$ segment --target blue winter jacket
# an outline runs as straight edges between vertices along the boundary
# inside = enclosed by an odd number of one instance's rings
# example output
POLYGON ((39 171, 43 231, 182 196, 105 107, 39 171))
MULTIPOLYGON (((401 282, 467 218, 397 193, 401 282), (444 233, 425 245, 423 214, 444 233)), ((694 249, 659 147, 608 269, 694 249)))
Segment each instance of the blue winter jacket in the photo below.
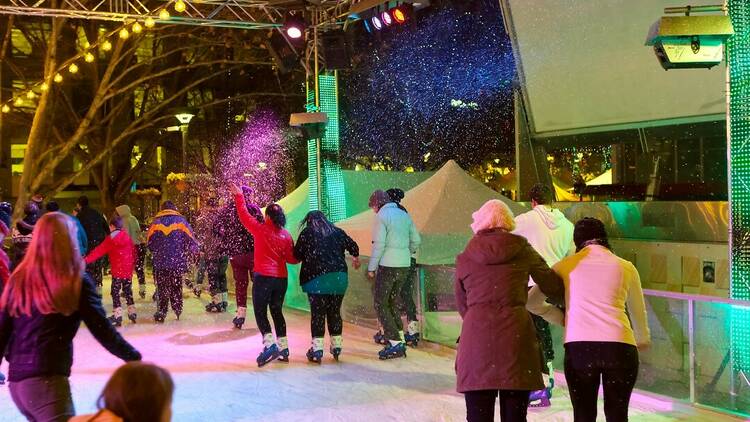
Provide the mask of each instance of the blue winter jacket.
POLYGON ((197 254, 199 247, 190 224, 181 214, 173 210, 163 210, 156 215, 147 233, 147 244, 152 256, 153 270, 172 270, 184 273, 188 271, 190 259, 193 255, 197 254))

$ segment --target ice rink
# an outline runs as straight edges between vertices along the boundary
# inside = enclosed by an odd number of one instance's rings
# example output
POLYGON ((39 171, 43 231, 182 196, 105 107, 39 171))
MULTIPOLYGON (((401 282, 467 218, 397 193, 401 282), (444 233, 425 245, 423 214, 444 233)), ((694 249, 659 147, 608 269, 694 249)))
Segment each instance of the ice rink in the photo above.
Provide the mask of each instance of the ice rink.
MULTIPOLYGON (((351 325, 345 326, 344 352, 338 364, 327 353, 321 366, 309 364, 303 355, 309 346, 309 319, 306 313, 287 310, 291 356, 290 364, 274 363, 258 369, 254 361, 261 347, 261 339, 251 317, 243 330, 234 330, 231 325, 233 312, 217 315, 204 313, 202 304, 209 299, 204 295, 202 300, 191 297, 186 300, 186 310, 180 322, 171 315, 163 326, 154 325, 151 318, 155 308, 150 301, 138 301, 140 320, 136 326, 125 322, 120 332, 143 353, 144 359, 168 368, 175 378, 176 390, 173 408, 175 421, 431 421, 465 421, 463 397, 455 392, 454 354, 452 350, 428 344, 409 350, 407 359, 382 362, 375 357, 379 347, 371 342, 371 330, 351 325)), ((76 409, 79 414, 93 411, 98 394, 111 373, 121 362, 100 347, 83 327, 75 341, 75 363, 71 380, 76 409)), ((727 421, 736 419, 690 408, 644 395, 635 395, 631 406, 631 421, 727 421)), ((530 411, 529 421, 573 421, 570 403, 564 388, 556 388, 552 408, 530 411)), ((0 386, 0 421, 22 421, 10 398, 7 386, 0 386)), ((109 294, 105 294, 105 303, 109 309, 109 294)), ((3 362, 2 371, 7 374, 7 362, 3 362)))

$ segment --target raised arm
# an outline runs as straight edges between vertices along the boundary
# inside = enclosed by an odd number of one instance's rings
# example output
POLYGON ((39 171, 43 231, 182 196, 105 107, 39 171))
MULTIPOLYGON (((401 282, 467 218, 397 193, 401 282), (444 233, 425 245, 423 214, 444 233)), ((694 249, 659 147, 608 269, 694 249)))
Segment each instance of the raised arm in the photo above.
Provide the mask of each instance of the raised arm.
POLYGON ((625 271, 625 276, 629 278, 627 304, 628 311, 633 327, 636 342, 639 347, 650 345, 651 341, 645 302, 640 279, 637 269, 631 265, 629 271, 625 271))
POLYGON ((256 235, 262 225, 248 212, 244 197, 241 193, 234 193, 234 198, 235 204, 239 218, 242 224, 251 234, 256 235))

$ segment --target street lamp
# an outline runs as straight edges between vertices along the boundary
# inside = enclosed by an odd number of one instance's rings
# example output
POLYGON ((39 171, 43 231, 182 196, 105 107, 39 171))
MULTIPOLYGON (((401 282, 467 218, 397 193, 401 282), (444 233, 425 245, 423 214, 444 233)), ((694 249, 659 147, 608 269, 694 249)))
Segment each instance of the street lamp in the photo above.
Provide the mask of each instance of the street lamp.
POLYGON ((187 139, 188 125, 194 116, 195 115, 187 111, 175 113, 175 116, 180 123, 180 128, 182 136, 182 167, 183 173, 187 174, 187 139))

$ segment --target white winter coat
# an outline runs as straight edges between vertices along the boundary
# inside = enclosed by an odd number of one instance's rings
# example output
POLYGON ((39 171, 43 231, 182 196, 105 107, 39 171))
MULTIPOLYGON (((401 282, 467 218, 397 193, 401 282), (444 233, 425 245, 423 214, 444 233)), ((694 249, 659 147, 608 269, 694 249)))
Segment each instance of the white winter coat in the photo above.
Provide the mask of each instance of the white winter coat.
MULTIPOLYGON (((574 226, 559 210, 543 205, 538 205, 530 211, 516 216, 515 220, 516 228, 512 233, 526 238, 531 245, 544 259, 547 265, 551 267, 565 257, 575 252, 573 237, 574 226)), ((535 285, 530 279, 529 286, 535 285)))
POLYGON ((376 215, 375 223, 372 234, 372 251, 367 271, 376 271, 379 266, 395 268, 406 268, 411 266, 411 257, 417 250, 421 242, 420 236, 409 214, 398 208, 395 203, 386 203, 376 215))

